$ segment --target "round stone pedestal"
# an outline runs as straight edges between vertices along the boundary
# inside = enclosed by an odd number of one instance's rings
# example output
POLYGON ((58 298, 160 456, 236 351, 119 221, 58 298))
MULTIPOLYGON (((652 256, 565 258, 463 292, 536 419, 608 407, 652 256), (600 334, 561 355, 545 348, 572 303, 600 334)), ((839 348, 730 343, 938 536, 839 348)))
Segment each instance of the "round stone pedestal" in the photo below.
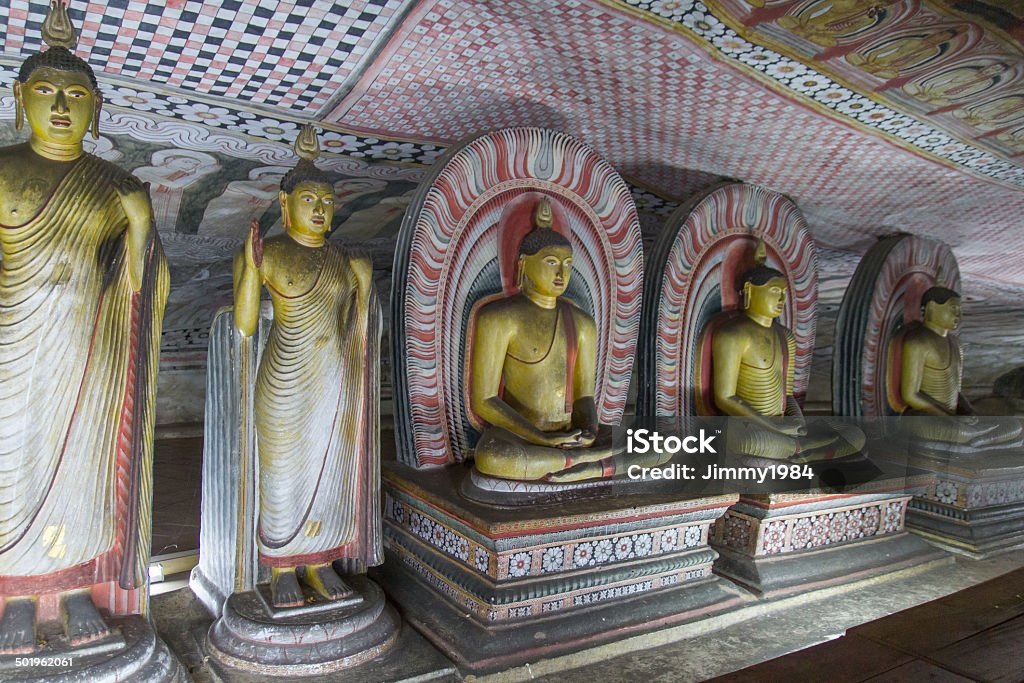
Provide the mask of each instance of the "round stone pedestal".
POLYGON ((274 609, 260 590, 232 594, 225 604, 222 615, 212 626, 208 634, 208 650, 217 663, 234 669, 266 675, 289 676, 310 676, 327 674, 359 665, 384 653, 396 642, 400 628, 400 620, 393 608, 387 605, 382 590, 369 579, 360 577, 344 577, 357 595, 337 603, 321 602, 298 608, 274 609))
POLYGON ((122 681, 146 681, 150 683, 183 683, 190 680, 178 661, 156 634, 151 624, 141 615, 107 618, 114 632, 109 638, 75 647, 66 646, 62 638, 50 638, 44 647, 30 654, 0 656, 0 680, 21 683, 80 683, 84 681, 110 683, 122 681))

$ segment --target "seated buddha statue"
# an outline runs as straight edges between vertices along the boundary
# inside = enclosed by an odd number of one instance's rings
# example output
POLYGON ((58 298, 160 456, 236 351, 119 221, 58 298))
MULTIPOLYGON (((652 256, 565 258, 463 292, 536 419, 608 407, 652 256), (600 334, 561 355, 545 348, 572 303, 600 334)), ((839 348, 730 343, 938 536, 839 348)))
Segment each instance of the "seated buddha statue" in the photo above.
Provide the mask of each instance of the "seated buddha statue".
POLYGON ((376 355, 380 313, 375 297, 370 260, 349 255, 325 240, 334 212, 334 189, 330 180, 313 163, 319 152, 314 128, 306 126, 295 143, 301 162, 283 178, 279 195, 285 232, 261 241, 256 222, 234 264, 235 325, 243 338, 257 333, 261 288, 267 287, 273 307, 273 320, 255 379, 254 406, 259 465, 258 544, 260 564, 271 567, 271 598, 275 607, 294 607, 305 602, 300 580, 326 601, 340 600, 353 593, 337 572, 359 573, 381 561, 380 523, 376 510, 379 457, 376 425, 376 355))
MULTIPOLYGON (((808 431, 800 406, 793 395, 796 343, 793 332, 776 321, 783 311, 788 285, 783 274, 764 265, 763 261, 743 276, 743 310, 739 313, 724 313, 711 330, 705 330, 704 345, 710 341, 712 376, 712 400, 717 411, 725 415, 749 418, 727 429, 726 444, 732 453, 777 460, 804 462, 842 457, 860 452, 865 442, 863 433, 855 427, 842 424, 821 424, 808 431)), ((763 259, 763 245, 759 245, 758 260, 763 259)))
POLYGON ((979 418, 968 400, 961 394, 962 356, 958 340, 952 332, 960 325, 960 294, 948 288, 936 286, 927 290, 922 298, 923 323, 909 325, 902 335, 898 376, 900 397, 906 406, 901 415, 915 417, 904 421, 904 430, 928 445, 945 444, 957 450, 979 450, 1020 446, 1022 441, 1022 425, 1013 418, 979 418), (959 419, 948 419, 953 416, 964 416, 959 419))
POLYGON ((518 293, 484 304, 476 314, 470 360, 470 408, 485 425, 474 452, 477 471, 485 475, 507 479, 563 482, 612 477, 624 471, 623 462, 612 450, 610 429, 599 426, 595 401, 597 333, 595 320, 564 297, 572 271, 573 250, 570 241, 551 228, 553 216, 549 202, 543 198, 533 215, 534 228, 524 236, 518 247, 517 275, 518 293))

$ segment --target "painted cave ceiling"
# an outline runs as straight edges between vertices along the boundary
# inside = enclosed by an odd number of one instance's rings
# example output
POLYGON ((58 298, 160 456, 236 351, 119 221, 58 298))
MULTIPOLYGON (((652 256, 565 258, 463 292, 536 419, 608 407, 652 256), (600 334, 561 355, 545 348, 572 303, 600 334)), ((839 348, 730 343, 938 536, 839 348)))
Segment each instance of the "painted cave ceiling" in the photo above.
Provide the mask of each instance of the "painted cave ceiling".
MULTIPOLYGON (((337 239, 376 246, 383 264, 412 188, 447 146, 477 132, 506 126, 535 125, 566 131, 593 146, 631 182, 649 240, 674 206, 721 178, 740 179, 786 193, 800 204, 821 246, 862 252, 875 236, 903 230, 937 237, 952 244, 965 274, 1024 286, 1024 243, 1019 222, 1024 210, 1024 11, 1015 0, 641 0, 497 0, 211 1, 71 0, 71 16, 80 33, 78 52, 98 70, 107 104, 97 151, 152 182, 159 226, 173 263, 193 264, 175 276, 181 297, 231 288, 224 265, 253 216, 273 230, 277 182, 294 160, 289 144, 304 121, 320 122, 326 167, 335 174, 341 199, 335 223, 337 239)), ((37 50, 46 3, 4 0, 0 21, 0 112, 3 140, 16 140, 10 84, 23 57, 37 50)))

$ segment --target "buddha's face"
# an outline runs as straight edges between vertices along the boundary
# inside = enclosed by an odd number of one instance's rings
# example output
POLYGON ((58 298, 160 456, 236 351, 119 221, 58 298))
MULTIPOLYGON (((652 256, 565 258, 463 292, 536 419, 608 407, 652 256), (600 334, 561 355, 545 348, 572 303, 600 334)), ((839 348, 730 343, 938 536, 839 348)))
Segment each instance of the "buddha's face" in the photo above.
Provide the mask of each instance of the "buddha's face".
POLYGON ((784 278, 774 277, 762 285, 756 285, 750 282, 745 283, 744 288, 745 309, 752 314, 772 318, 782 315, 786 299, 787 283, 784 278))
POLYGON ((956 297, 952 297, 942 304, 930 300, 925 307, 925 322, 930 323, 942 329, 949 330, 954 330, 959 326, 961 317, 961 300, 956 297))
POLYGON ((69 144, 81 142, 89 129, 96 106, 96 95, 88 76, 82 72, 60 70, 49 67, 40 67, 33 70, 26 83, 15 83, 15 96, 20 99, 33 136, 42 141, 58 144, 69 144))
POLYGON ((523 277, 523 285, 544 296, 553 297, 561 296, 566 291, 571 273, 572 265, 572 247, 561 245, 545 246, 535 254, 520 256, 520 266, 523 277))
POLYGON ((334 191, 330 184, 308 181, 299 183, 290 193, 280 192, 280 200, 284 214, 284 224, 290 230, 315 235, 323 235, 329 228, 333 219, 334 205, 334 191))

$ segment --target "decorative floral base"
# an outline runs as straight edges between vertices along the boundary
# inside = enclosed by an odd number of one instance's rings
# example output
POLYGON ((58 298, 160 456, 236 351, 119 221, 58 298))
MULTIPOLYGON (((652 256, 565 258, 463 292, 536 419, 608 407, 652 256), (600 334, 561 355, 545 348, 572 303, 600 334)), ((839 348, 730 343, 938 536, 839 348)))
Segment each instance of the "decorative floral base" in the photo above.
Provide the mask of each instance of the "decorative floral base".
POLYGON ((846 582, 907 568, 925 562, 948 561, 948 556, 904 532, 904 524, 908 504, 914 491, 903 488, 894 492, 859 495, 836 495, 770 494, 763 496, 745 496, 714 525, 711 544, 721 553, 715 565, 715 572, 744 585, 759 594, 776 595, 846 582))
POLYGON ((678 501, 665 498, 656 503, 630 501, 628 496, 554 506, 513 509, 494 508, 459 498, 451 479, 442 473, 424 473, 416 479, 450 487, 441 495, 427 499, 414 483, 385 475, 385 543, 391 560, 403 563, 427 586, 483 623, 502 622, 628 598, 656 590, 711 578, 711 566, 717 554, 707 546, 712 523, 738 498, 732 494, 678 501))
POLYGON ((909 530, 944 548, 978 559, 988 557, 1024 546, 1024 450, 975 456, 954 456, 947 458, 916 458, 909 464, 936 473, 935 483, 911 501, 907 516, 907 526, 909 530))

